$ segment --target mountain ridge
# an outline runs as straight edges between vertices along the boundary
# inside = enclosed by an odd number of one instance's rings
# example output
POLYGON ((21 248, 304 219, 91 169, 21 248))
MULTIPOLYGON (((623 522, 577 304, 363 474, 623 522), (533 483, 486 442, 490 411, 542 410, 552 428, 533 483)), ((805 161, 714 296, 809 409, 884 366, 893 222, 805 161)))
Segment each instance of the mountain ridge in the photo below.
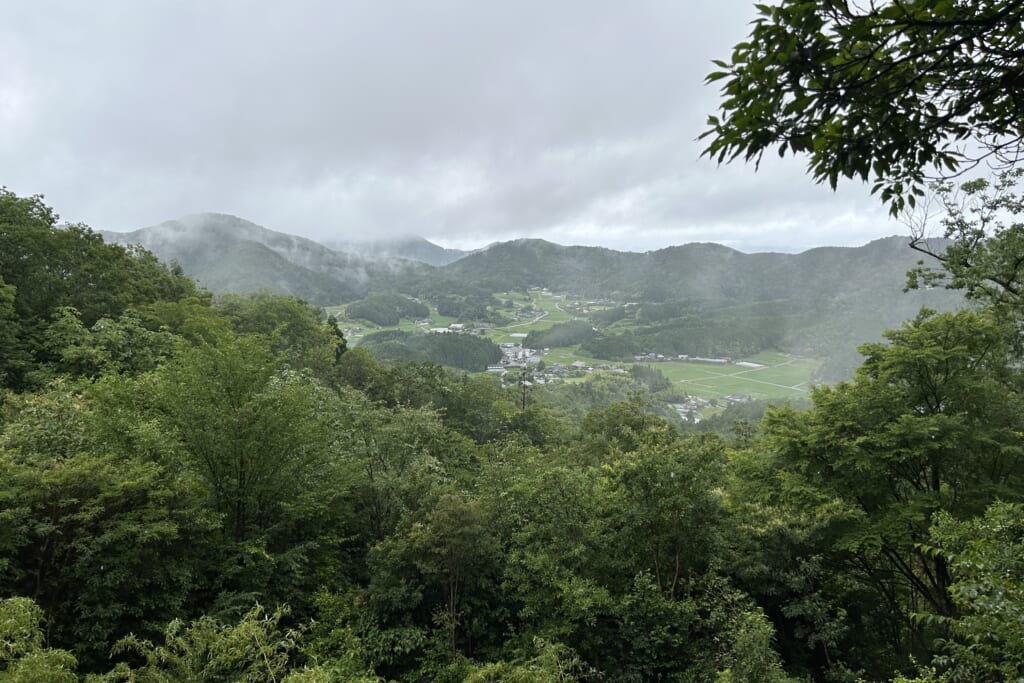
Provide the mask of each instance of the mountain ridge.
POLYGON ((405 235, 383 240, 327 240, 322 243, 332 250, 349 253, 370 259, 396 257, 420 262, 437 267, 448 265, 471 252, 467 251, 442 247, 422 237, 415 235, 405 235))
MULTIPOLYGON (((499 316, 495 293, 543 288, 621 304, 632 302, 648 307, 647 318, 669 315, 672 306, 659 311, 649 307, 688 301, 705 313, 687 314, 673 325, 686 324, 690 330, 710 323, 711 312, 766 321, 784 350, 829 358, 837 368, 829 376, 842 379, 858 361, 857 345, 879 339, 882 332, 916 316, 921 307, 950 311, 965 305, 961 293, 942 289, 905 291, 906 273, 917 265, 920 255, 908 248, 909 238, 896 236, 877 239, 858 247, 818 247, 795 254, 772 252, 744 253, 727 246, 709 242, 675 245, 654 251, 624 252, 601 247, 565 246, 544 240, 527 238, 497 243, 438 267, 390 256, 371 258, 333 250, 313 240, 271 230, 232 215, 198 214, 127 233, 102 233, 114 242, 141 244, 166 262, 177 261, 187 274, 215 293, 267 290, 296 296, 319 306, 347 304, 378 292, 395 292, 426 302, 464 322, 486 322, 499 316)), ((663 339, 675 329, 663 316, 662 331, 651 331, 663 339)), ((627 347, 629 338, 616 340, 627 347)))
MULTIPOLYGON (((745 253, 724 245, 706 241, 641 252, 620 251, 603 247, 564 245, 533 237, 494 243, 475 252, 458 252, 462 257, 438 267, 398 257, 386 250, 386 241, 376 241, 362 254, 338 251, 311 239, 272 230, 233 215, 207 213, 190 215, 126 233, 102 232, 106 239, 124 244, 139 244, 166 261, 177 261, 188 274, 213 291, 248 291, 261 288, 295 295, 321 305, 344 303, 382 288, 416 294, 419 279, 433 280, 436 289, 455 282, 491 292, 537 287, 656 302, 689 299, 711 301, 741 298, 750 301, 789 299, 806 300, 841 295, 844 289, 854 293, 902 290, 906 272, 916 264, 918 255, 905 246, 907 238, 896 236, 877 239, 858 247, 820 246, 799 253, 769 252, 745 253)), ((410 243, 442 248, 418 237, 410 243)))
POLYGON ((272 230, 230 214, 203 213, 189 215, 125 233, 101 231, 105 239, 122 244, 139 244, 167 262, 177 261, 186 273, 214 292, 241 292, 265 289, 278 293, 294 295, 319 305, 350 301, 370 292, 370 284, 394 286, 397 281, 431 266, 393 257, 373 260, 333 250, 313 240, 272 230))

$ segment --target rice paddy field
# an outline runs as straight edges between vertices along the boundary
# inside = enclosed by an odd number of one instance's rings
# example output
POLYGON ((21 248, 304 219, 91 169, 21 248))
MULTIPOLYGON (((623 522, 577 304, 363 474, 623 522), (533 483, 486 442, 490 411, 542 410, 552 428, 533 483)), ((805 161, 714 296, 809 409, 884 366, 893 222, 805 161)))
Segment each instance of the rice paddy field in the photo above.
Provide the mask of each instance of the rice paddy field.
POLYGON ((745 395, 757 399, 795 398, 808 396, 811 388, 810 379, 821 364, 819 360, 795 357, 780 353, 765 352, 753 357, 738 360, 765 366, 758 368, 750 368, 734 364, 716 365, 693 362, 667 362, 655 364, 671 381, 689 394, 706 398, 720 398, 727 395, 745 395))

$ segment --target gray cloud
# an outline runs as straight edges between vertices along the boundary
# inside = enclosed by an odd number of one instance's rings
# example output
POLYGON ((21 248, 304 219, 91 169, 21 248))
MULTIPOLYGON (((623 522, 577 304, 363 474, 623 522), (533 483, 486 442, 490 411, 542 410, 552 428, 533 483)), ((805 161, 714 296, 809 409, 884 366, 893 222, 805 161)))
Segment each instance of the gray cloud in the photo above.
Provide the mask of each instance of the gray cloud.
POLYGON ((197 211, 230 212, 276 229, 318 238, 415 233, 449 244, 469 246, 522 236, 641 250, 690 241, 718 241, 741 248, 801 249, 818 244, 856 243, 899 230, 865 189, 851 185, 837 195, 810 182, 798 160, 767 163, 759 174, 742 165, 721 168, 701 158, 697 137, 717 95, 702 83, 712 58, 723 57, 745 33, 754 9, 746 0, 717 3, 567 1, 558 3, 394 2, 95 2, 39 0, 10 10, 0 26, 0 181, 20 193, 43 192, 64 217, 101 228, 127 230, 197 211))

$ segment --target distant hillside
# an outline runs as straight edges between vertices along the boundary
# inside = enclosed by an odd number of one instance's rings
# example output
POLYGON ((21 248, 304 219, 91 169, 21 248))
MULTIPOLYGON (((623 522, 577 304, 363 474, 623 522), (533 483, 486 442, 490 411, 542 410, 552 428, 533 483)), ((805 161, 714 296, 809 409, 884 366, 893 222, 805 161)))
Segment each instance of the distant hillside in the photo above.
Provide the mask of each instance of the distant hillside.
POLYGON ((908 247, 906 237, 888 237, 857 248, 824 247, 797 254, 767 253, 745 254, 717 244, 688 244, 640 254, 588 247, 565 247, 540 240, 519 240, 494 245, 443 268, 441 273, 455 280, 474 283, 494 291, 544 286, 554 291, 569 291, 588 297, 646 304, 649 316, 644 328, 619 337, 606 337, 600 342, 613 349, 658 344, 666 346, 673 334, 680 338, 703 326, 716 338, 713 347, 723 347, 726 336, 735 334, 732 321, 762 319, 771 329, 772 344, 786 351, 829 358, 821 376, 828 381, 846 377, 859 362, 856 346, 880 338, 881 333, 915 316, 922 306, 947 311, 964 305, 961 293, 943 289, 903 292, 907 273, 922 256, 908 247), (692 302, 699 307, 685 316, 653 320, 652 303, 692 302))
POLYGON ((434 266, 442 266, 447 265, 465 256, 468 252, 455 249, 447 249, 418 236, 410 236, 385 240, 363 241, 325 241, 324 245, 334 250, 357 255, 372 260, 395 257, 419 262, 434 266))
POLYGON ((502 319, 494 293, 540 287, 634 306, 593 319, 602 334, 586 343, 598 358, 627 354, 634 350, 701 348, 731 355, 762 347, 827 358, 822 380, 846 378, 860 360, 855 347, 915 316, 922 306, 946 311, 965 305, 959 292, 938 289, 903 293, 907 272, 920 259, 902 237, 884 238, 856 248, 824 247, 797 254, 767 253, 745 254, 717 244, 689 244, 643 253, 620 252, 602 248, 562 246, 540 240, 520 240, 495 244, 439 268, 386 254, 423 248, 425 258, 440 258, 439 247, 424 240, 411 240, 391 253, 382 242, 363 251, 374 258, 335 251, 310 240, 269 230, 237 217, 218 214, 199 214, 128 233, 103 233, 109 241, 141 244, 165 261, 177 260, 188 274, 215 292, 245 292, 263 288, 294 295, 321 306, 361 300, 371 293, 395 291, 434 305, 442 313, 462 320, 494 323, 502 319))
POLYGON ((177 261, 187 274, 214 292, 242 292, 265 288, 275 292, 295 295, 319 306, 343 303, 364 297, 371 290, 393 287, 397 281, 409 278, 416 279, 428 266, 397 258, 371 260, 331 250, 311 240, 270 230, 234 216, 210 213, 193 215, 127 233, 103 232, 104 239, 124 244, 141 244, 166 262, 177 261))
POLYGON ((921 256, 907 247, 907 238, 888 237, 857 248, 824 247, 797 254, 771 253, 746 254, 717 244, 695 243, 643 253, 621 252, 596 247, 562 246, 541 240, 526 239, 496 244, 485 250, 475 252, 444 268, 441 272, 456 279, 471 281, 496 291, 537 286, 562 291, 573 291, 589 296, 654 302, 684 300, 757 302, 781 299, 816 299, 880 291, 890 294, 903 288, 906 273, 921 256))

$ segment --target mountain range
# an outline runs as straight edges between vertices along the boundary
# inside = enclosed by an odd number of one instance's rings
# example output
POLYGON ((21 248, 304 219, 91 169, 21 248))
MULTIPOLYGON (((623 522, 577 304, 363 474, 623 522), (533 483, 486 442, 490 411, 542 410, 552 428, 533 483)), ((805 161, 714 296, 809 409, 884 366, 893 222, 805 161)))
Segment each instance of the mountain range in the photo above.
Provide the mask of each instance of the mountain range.
POLYGON ((657 302, 681 300, 728 301, 830 300, 835 302, 890 295, 903 289, 906 272, 916 264, 920 256, 907 247, 907 238, 897 236, 876 240, 860 247, 822 247, 799 253, 743 253, 715 243, 694 243, 641 253, 616 251, 600 247, 564 246, 542 240, 524 239, 496 243, 474 252, 445 249, 418 236, 386 241, 320 243, 298 236, 274 231, 234 216, 209 213, 192 215, 126 233, 102 232, 105 240, 125 244, 139 244, 167 262, 177 261, 187 273, 213 292, 268 290, 299 296, 319 305, 341 304, 363 297, 370 291, 419 289, 415 281, 422 278, 468 283, 492 293, 536 286, 594 296, 657 302))
POLYGON ((892 296, 902 291, 908 270, 914 267, 921 256, 907 247, 908 238, 894 236, 873 241, 861 247, 820 247, 796 254, 780 253, 744 253, 714 243, 695 243, 642 253, 622 252, 596 247, 562 246, 540 240, 525 239, 495 244, 485 250, 472 253, 446 267, 443 272, 457 280, 473 282, 494 292, 536 286, 594 296, 604 295, 646 302, 689 300, 746 302, 803 301, 843 301, 892 296))
POLYGON ((234 216, 204 212, 126 233, 102 231, 105 240, 122 244, 138 244, 157 255, 162 261, 179 263, 185 272, 213 292, 244 292, 265 289, 278 293, 293 295, 318 305, 341 303, 361 298, 377 287, 394 288, 398 280, 408 277, 415 278, 420 270, 430 267, 416 261, 392 256, 371 259, 332 249, 308 239, 271 230, 234 216))
POLYGON ((269 230, 237 217, 220 214, 199 214, 126 233, 103 233, 106 240, 127 244, 139 244, 167 262, 177 261, 186 273, 214 292, 241 292, 262 289, 294 295, 320 306, 350 303, 374 292, 394 291, 434 303, 442 297, 485 302, 494 293, 538 287, 624 303, 695 302, 705 310, 732 311, 731 315, 771 316, 776 325, 785 325, 788 350, 833 358, 845 358, 844 368, 856 359, 856 346, 916 315, 921 307, 947 311, 964 305, 961 293, 943 289, 904 291, 907 271, 915 267, 921 256, 907 247, 907 237, 882 238, 860 247, 822 247, 799 253, 743 253, 718 244, 696 243, 641 253, 616 251, 598 247, 564 246, 532 238, 501 242, 470 254, 445 249, 419 238, 366 244, 334 243, 341 251, 304 238, 269 230))

